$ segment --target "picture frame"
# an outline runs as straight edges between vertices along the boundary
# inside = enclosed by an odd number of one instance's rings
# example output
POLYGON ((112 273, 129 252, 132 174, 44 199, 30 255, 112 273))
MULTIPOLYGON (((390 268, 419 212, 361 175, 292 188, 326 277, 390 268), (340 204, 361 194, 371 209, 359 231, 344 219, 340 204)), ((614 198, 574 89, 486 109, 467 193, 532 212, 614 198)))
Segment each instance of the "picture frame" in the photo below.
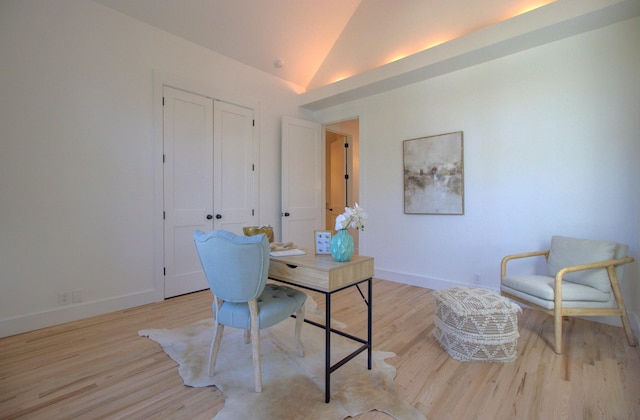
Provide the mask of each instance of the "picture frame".
POLYGON ((331 240, 333 232, 329 230, 315 230, 314 234, 315 254, 330 254, 331 252, 330 247, 331 249, 331 240))
POLYGON ((463 148, 463 131, 449 133, 407 140, 403 140, 404 214, 451 215, 464 215, 464 171, 463 148))

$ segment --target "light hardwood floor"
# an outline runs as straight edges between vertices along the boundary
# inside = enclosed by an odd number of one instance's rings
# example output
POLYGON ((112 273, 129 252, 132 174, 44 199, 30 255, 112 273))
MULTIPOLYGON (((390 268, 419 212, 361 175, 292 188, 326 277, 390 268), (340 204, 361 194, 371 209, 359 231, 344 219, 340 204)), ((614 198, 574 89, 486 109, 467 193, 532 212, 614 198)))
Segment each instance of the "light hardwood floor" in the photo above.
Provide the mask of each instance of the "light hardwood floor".
MULTIPOLYGON (((565 320, 563 355, 556 355, 549 344, 553 337, 552 317, 527 309, 519 316, 520 332, 517 362, 504 364, 456 362, 447 355, 433 338, 435 301, 431 290, 379 280, 374 280, 374 349, 396 352, 397 357, 386 360, 397 368, 396 383, 403 397, 431 419, 640 419, 640 348, 628 347, 622 328, 576 319, 565 320)), ((137 336, 138 330, 146 328, 171 328, 186 325, 211 316, 211 293, 204 291, 140 307, 0 339, 0 418, 55 419, 142 418, 210 419, 224 406, 224 396, 215 388, 190 388, 183 385, 175 364, 154 341, 137 336)), ((332 302, 334 318, 348 323, 347 331, 360 332, 365 331, 365 308, 356 290, 347 290, 335 296, 332 302)), ((366 413, 360 419, 385 419, 390 417, 380 413, 366 413)), ((320 307, 323 299, 314 296, 320 307)))

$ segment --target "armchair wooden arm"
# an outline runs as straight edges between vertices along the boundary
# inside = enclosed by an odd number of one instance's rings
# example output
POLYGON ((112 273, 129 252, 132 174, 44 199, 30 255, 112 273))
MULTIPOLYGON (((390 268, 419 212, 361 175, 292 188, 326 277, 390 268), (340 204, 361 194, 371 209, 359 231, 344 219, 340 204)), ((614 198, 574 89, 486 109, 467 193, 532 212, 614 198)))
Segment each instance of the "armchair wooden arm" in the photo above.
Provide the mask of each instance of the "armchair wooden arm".
POLYGON ((507 262, 511 260, 526 258, 538 256, 544 256, 547 260, 549 255, 550 250, 543 250, 539 251, 536 251, 509 255, 504 257, 501 262, 501 278, 506 275, 506 270, 507 262))
POLYGON ((565 267, 557 272, 563 275, 567 273, 572 272, 594 269, 599 268, 608 268, 609 266, 614 267, 618 265, 629 263, 634 261, 634 258, 630 257, 625 257, 625 258, 606 260, 600 262, 585 264, 578 265, 565 267))
MULTIPOLYGON (((631 257, 626 257, 624 258, 607 260, 599 262, 565 267, 558 271, 555 276, 554 285, 554 302, 557 308, 562 301, 562 290, 561 285, 565 274, 573 272, 602 268, 606 268, 611 287, 619 306, 624 307, 624 305, 615 268, 618 265, 630 263, 636 260, 631 257)), ((590 308, 589 312, 593 312, 595 310, 590 308)))
POLYGON ((568 273, 573 272, 602 268, 606 268, 612 289, 618 302, 620 302, 621 292, 620 292, 618 279, 615 270, 615 266, 633 262, 635 258, 629 257, 607 260, 599 262, 565 267, 558 271, 555 276, 554 287, 554 295, 555 305, 558 305, 562 300, 562 290, 561 286, 564 275, 568 273))

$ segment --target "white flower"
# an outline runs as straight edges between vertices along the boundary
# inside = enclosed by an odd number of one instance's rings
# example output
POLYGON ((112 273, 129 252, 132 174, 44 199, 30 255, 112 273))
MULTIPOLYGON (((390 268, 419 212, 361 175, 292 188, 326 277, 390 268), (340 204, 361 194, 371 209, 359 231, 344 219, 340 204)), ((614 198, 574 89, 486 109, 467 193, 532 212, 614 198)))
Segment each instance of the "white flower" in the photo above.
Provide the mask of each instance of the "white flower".
POLYGON ((359 230, 364 230, 365 225, 365 221, 367 217, 366 212, 356 203, 354 207, 355 208, 345 207, 345 213, 341 214, 336 217, 336 221, 335 230, 339 230, 346 229, 350 227, 359 230))

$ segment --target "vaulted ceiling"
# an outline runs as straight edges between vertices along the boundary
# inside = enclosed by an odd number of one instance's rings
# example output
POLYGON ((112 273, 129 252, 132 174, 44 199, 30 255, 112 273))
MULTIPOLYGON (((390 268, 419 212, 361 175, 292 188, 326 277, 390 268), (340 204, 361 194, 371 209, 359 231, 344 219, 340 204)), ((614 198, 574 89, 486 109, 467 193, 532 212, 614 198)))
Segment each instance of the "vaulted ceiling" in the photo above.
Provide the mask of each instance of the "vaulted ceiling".
POLYGON ((547 0, 273 0, 96 0, 100 3, 146 23, 184 38, 230 58, 288 81, 306 91, 370 69, 509 18, 553 1, 547 0))
POLYGON ((569 36, 640 14, 640 0, 328 0, 94 0, 98 3, 288 82, 294 91, 301 93, 301 106, 316 109, 393 88, 569 36))

